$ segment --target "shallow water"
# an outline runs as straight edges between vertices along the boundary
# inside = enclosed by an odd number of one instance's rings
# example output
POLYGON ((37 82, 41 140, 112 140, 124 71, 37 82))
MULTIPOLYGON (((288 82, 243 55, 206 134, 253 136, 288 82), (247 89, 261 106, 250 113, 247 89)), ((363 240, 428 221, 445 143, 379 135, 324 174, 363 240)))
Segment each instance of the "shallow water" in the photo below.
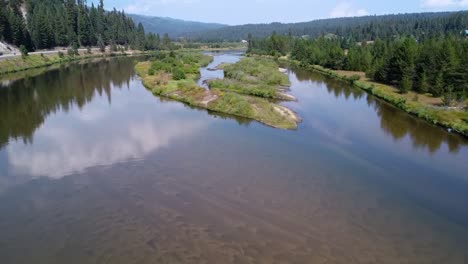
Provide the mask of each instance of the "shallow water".
MULTIPOLYGON (((416 119, 360 91, 317 74, 290 68, 291 92, 300 101, 283 103, 299 113, 303 120, 297 131, 278 130, 254 122, 217 115, 155 97, 141 85, 133 70, 133 58, 123 58, 56 69, 37 76, 11 82, 2 82, 0 98, 0 260, 4 263, 370 263, 466 263, 468 259, 468 143, 466 139, 416 119)), ((219 54, 214 61, 222 62, 221 56, 235 56, 219 54)), ((212 78, 203 71, 203 78, 212 78)))
POLYGON ((242 56, 242 52, 232 51, 234 52, 205 52, 205 54, 213 56, 213 61, 207 66, 200 69, 200 74, 201 76, 197 82, 197 85, 209 89, 208 85, 206 83, 207 80, 219 78, 224 78, 224 71, 215 68, 222 63, 235 63, 240 60, 242 56))

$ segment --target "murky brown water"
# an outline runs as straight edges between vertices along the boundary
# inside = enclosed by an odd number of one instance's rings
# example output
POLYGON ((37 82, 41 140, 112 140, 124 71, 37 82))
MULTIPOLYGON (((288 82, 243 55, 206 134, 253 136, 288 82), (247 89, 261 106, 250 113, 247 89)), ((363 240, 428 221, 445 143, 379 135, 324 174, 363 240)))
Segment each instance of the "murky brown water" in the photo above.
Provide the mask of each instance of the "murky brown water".
POLYGON ((300 101, 286 103, 305 119, 297 131, 284 131, 270 128, 257 123, 209 114, 205 111, 189 108, 179 103, 159 99, 146 91, 134 75, 132 58, 71 66, 2 85, 0 93, 0 263, 327 263, 466 263, 468 259, 468 141, 411 117, 360 91, 310 72, 291 70, 292 92, 300 101))

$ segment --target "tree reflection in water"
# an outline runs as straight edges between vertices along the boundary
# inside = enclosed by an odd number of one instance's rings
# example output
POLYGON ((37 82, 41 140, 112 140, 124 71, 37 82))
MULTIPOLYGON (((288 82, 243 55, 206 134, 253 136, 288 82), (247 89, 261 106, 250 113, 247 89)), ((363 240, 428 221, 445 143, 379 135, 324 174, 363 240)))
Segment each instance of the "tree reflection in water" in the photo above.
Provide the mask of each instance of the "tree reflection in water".
POLYGON ((299 81, 313 81, 320 85, 324 85, 329 93, 334 95, 337 98, 342 96, 348 100, 352 97, 355 101, 365 96, 368 106, 374 108, 380 119, 380 126, 383 131, 397 141, 407 137, 409 137, 414 148, 422 148, 427 149, 430 153, 434 153, 439 150, 443 143, 447 144, 448 148, 451 153, 457 153, 462 146, 467 146, 466 141, 459 135, 452 133, 448 133, 442 128, 429 124, 426 122, 410 115, 399 109, 357 88, 353 88, 341 81, 333 79, 322 74, 294 68, 296 76, 299 81))

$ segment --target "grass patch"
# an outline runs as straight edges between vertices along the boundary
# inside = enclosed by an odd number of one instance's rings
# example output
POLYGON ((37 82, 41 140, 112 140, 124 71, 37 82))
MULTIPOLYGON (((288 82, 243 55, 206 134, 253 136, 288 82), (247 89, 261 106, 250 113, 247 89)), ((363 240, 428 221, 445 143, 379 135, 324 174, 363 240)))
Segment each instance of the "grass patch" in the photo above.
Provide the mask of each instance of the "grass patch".
MULTIPOLYGON (((65 55, 60 52, 56 54, 49 54, 45 55, 41 54, 31 54, 27 56, 23 57, 17 57, 5 59, 0 61, 0 75, 11 73, 18 72, 30 69, 35 69, 50 66, 55 64, 59 64, 66 63, 79 60, 83 60, 92 58, 105 57, 127 56, 127 53, 98 53, 92 54, 84 53, 80 55, 72 56, 65 55)), ((136 54, 143 54, 146 52, 140 52, 136 54)))
POLYGON ((221 68, 224 68, 225 78, 223 79, 217 79, 208 81, 210 88, 223 90, 260 97, 286 100, 290 99, 278 91, 281 86, 290 86, 289 78, 278 70, 279 66, 275 61, 267 58, 251 57, 247 57, 234 64, 222 64, 221 68))
POLYGON ((234 64, 225 65, 224 69, 226 78, 233 79, 248 83, 255 84, 279 85, 284 86, 290 86, 289 80, 287 76, 278 71, 279 66, 276 62, 270 59, 266 58, 257 58, 247 57, 234 64))
POLYGON ((46 56, 42 56, 38 54, 33 54, 35 55, 30 55, 23 58, 21 57, 16 57, 0 61, 0 74, 22 71, 23 70, 41 67, 47 66, 58 63, 71 61, 67 58, 62 58, 57 55, 46 56))
POLYGON ((252 106, 246 97, 233 93, 225 93, 220 96, 218 100, 211 101, 208 105, 208 109, 215 111, 219 111, 221 112, 245 117, 254 118, 254 111, 252 106))
POLYGON ((208 81, 210 88, 216 89, 233 91, 234 92, 244 94, 267 98, 278 98, 280 97, 276 87, 261 84, 257 85, 247 84, 243 83, 240 81, 229 79, 216 79, 208 81))
POLYGON ((300 120, 293 112, 285 108, 262 98, 244 95, 231 92, 219 92, 219 99, 215 100, 208 105, 208 109, 214 111, 221 112, 243 117, 251 118, 273 127, 284 129, 297 129, 297 124, 300 120), (286 113, 279 111, 279 109, 286 109, 286 113))

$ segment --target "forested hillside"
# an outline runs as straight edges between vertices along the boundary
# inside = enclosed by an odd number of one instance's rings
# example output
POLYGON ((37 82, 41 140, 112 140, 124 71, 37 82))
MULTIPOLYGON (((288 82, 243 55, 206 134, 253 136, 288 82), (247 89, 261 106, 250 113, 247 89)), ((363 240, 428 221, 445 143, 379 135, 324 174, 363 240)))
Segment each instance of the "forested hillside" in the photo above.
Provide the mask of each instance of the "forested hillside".
POLYGON ((163 42, 167 44, 169 40, 167 36, 162 42, 157 34, 145 34, 144 28, 141 24, 135 25, 132 19, 123 12, 115 10, 106 11, 101 0, 97 7, 92 4, 88 6, 85 0, 0 0, 0 39, 18 46, 24 45, 28 50, 51 48, 57 46, 67 46, 72 45, 79 46, 99 46, 119 44, 138 49, 153 49, 159 46, 163 42))
POLYGON ((237 41, 248 38, 249 33, 255 38, 263 38, 269 36, 274 31, 280 35, 302 36, 306 35, 311 38, 329 34, 333 34, 342 37, 346 39, 351 38, 358 41, 365 40, 373 40, 378 38, 385 39, 397 36, 412 35, 417 38, 427 35, 442 33, 458 33, 459 27, 468 27, 468 11, 461 12, 449 12, 405 14, 343 18, 338 18, 317 20, 309 22, 284 24, 282 23, 260 24, 252 24, 237 26, 226 27, 221 29, 189 34, 187 35, 190 39, 206 41, 218 41, 222 40, 231 41, 237 41))
POLYGON ((193 33, 210 30, 222 28, 228 26, 223 24, 211 23, 206 23, 200 22, 188 21, 177 19, 161 17, 156 17, 139 15, 129 14, 130 17, 137 23, 142 23, 146 31, 149 32, 162 35, 168 33, 170 37, 175 38, 182 36, 188 33, 193 33))

